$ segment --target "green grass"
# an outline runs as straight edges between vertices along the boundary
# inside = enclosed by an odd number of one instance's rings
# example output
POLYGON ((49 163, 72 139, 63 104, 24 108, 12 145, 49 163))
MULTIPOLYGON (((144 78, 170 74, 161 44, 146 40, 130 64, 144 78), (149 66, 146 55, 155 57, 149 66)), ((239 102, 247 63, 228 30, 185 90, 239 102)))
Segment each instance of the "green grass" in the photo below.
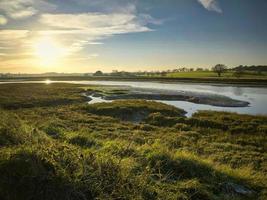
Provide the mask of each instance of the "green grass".
POLYGON ((164 76, 160 75, 153 75, 145 76, 143 77, 152 78, 162 78, 169 79, 167 78, 178 79, 190 79, 191 81, 196 80, 201 81, 224 82, 226 83, 231 80, 231 83, 236 83, 240 82, 249 83, 254 80, 255 81, 265 81, 267 78, 267 73, 265 72, 260 73, 260 74, 256 72, 251 72, 247 71, 243 73, 240 77, 236 77, 234 71, 228 71, 221 74, 221 77, 218 77, 218 74, 212 71, 193 71, 191 72, 172 72, 168 73, 164 76))
MULTIPOLYGON (((167 77, 180 78, 207 78, 211 77, 215 78, 219 76, 215 73, 211 71, 204 71, 202 72, 181 72, 171 73, 167 74, 167 77)), ((223 72, 222 77, 231 77, 232 75, 232 73, 230 72, 226 72, 228 73, 224 73, 223 72)))
POLYGON ((126 121, 139 122, 143 120, 153 113, 157 113, 159 112, 164 115, 171 116, 181 116, 186 113, 184 110, 171 106, 161 103, 157 103, 153 101, 135 100, 118 100, 108 104, 106 103, 98 103, 90 105, 85 108, 89 113, 100 115, 109 116, 120 119, 126 121))
POLYGON ((6 87, 6 85, 1 86, 1 92, 2 94, 0 100, 0 107, 9 109, 24 108, 39 107, 52 106, 68 104, 79 103, 84 102, 85 98, 81 95, 84 90, 82 88, 74 87, 73 85, 59 84, 48 85, 46 84, 37 84, 39 85, 31 84, 11 84, 6 87))
MULTIPOLYGON (((168 72, 167 77, 178 78, 219 78, 217 74, 211 71, 195 71, 193 72, 183 72, 169 73, 168 72)), ((235 77, 234 72, 230 71, 223 73, 222 74, 221 78, 233 78, 240 79, 244 78, 255 79, 265 79, 267 78, 267 74, 265 73, 259 74, 255 72, 246 72, 240 77, 239 78, 235 77)))
POLYGON ((204 111, 196 114, 191 118, 182 117, 183 111, 174 107, 159 103, 148 101, 118 101, 89 105, 81 94, 85 89, 80 86, 67 84, 32 84, 22 85, 0 85, 0 199, 16 200, 21 199, 168 199, 194 200, 203 199, 211 200, 254 199, 263 200, 267 198, 267 116, 252 116, 229 113, 204 111), (135 115, 145 110, 145 114, 137 123, 131 119, 125 121, 128 112, 135 115), (238 186, 250 192, 246 194, 241 194, 235 191, 238 186))

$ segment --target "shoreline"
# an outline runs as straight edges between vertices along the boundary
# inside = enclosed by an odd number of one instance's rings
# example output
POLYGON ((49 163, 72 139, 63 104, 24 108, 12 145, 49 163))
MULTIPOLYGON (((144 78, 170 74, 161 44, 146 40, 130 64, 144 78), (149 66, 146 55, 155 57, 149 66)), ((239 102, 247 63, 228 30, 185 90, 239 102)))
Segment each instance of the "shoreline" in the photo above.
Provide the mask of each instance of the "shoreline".
POLYGON ((71 76, 45 76, 43 77, 20 77, 4 78, 0 78, 0 83, 16 82, 39 81, 43 81, 47 79, 51 81, 119 81, 144 82, 148 82, 173 83, 198 84, 206 84, 218 86, 232 85, 242 87, 267 87, 267 79, 248 79, 240 78, 242 79, 224 78, 180 78, 158 77, 111 77, 105 76, 101 77, 71 76))

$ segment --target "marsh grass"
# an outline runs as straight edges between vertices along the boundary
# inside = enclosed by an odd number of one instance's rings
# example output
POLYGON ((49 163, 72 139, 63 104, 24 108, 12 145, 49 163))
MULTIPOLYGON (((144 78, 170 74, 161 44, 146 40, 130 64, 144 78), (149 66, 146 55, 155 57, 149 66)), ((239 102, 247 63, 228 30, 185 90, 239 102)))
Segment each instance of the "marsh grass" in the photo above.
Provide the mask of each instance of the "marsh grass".
POLYGON ((60 84, 46 86, 39 84, 28 84, 26 85, 1 85, 0 90, 0 199, 16 200, 21 199, 179 199, 186 200, 190 199, 225 200, 258 199, 263 200, 267 198, 267 140, 266 136, 267 118, 263 116, 253 116, 219 112, 199 112, 191 118, 184 117, 182 110, 163 104, 150 101, 117 101, 92 105, 86 105, 86 100, 80 94, 85 91, 79 86, 60 84), (124 120, 127 113, 141 112, 146 111, 144 118, 139 121, 124 120), (69 98, 68 104, 60 100, 69 98), (25 102, 32 105, 25 107, 25 102), (15 101, 16 107, 11 106, 15 101), (238 189, 245 191, 238 193, 238 189), (39 102, 51 102, 45 104, 39 102))

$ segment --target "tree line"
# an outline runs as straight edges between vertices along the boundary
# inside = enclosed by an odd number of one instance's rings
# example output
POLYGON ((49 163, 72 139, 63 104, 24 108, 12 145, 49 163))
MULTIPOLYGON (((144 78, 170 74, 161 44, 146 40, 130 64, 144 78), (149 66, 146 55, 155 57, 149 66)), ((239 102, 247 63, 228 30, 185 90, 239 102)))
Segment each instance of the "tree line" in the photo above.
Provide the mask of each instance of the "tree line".
POLYGON ((218 64, 216 65, 210 69, 204 68, 198 67, 200 68, 189 68, 183 67, 176 69, 171 70, 153 71, 145 71, 131 72, 114 70, 110 73, 103 73, 103 72, 99 70, 94 73, 93 72, 93 76, 109 76, 126 77, 147 76, 166 76, 166 75, 171 73, 188 72, 197 72, 212 71, 217 74, 218 77, 221 77, 225 72, 230 71, 228 72, 233 72, 233 76, 237 77, 238 78, 246 74, 246 72, 252 72, 256 75, 260 75, 264 72, 267 72, 267 66, 262 65, 258 66, 245 66, 241 65, 233 68, 230 68, 223 64, 218 64))

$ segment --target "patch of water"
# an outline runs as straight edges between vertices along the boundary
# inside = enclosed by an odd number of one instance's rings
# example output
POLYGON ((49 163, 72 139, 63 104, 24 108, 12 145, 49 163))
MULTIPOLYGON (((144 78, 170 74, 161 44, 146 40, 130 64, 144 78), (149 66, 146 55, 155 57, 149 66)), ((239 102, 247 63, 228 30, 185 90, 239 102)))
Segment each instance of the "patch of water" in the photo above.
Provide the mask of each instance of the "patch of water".
MULTIPOLYGON (((190 116, 194 113, 200 110, 207 110, 224 111, 235 112, 245 114, 254 114, 267 115, 267 87, 251 87, 230 85, 226 85, 220 84, 221 85, 205 84, 176 83, 143 82, 117 81, 49 81, 49 84, 56 83, 70 83, 74 84, 95 85, 120 86, 127 86, 136 88, 155 89, 190 92, 205 93, 223 95, 234 99, 246 101, 251 104, 247 107, 240 107, 236 108, 230 107, 221 107, 213 106, 198 104, 182 101, 159 101, 161 102, 181 108, 187 111, 187 116, 190 116)), ((21 81, 19 82, 0 82, 0 84, 19 83, 43 83, 47 84, 47 81, 21 81)), ((106 101, 102 99, 97 97, 93 97, 89 103, 106 102, 106 101)))

